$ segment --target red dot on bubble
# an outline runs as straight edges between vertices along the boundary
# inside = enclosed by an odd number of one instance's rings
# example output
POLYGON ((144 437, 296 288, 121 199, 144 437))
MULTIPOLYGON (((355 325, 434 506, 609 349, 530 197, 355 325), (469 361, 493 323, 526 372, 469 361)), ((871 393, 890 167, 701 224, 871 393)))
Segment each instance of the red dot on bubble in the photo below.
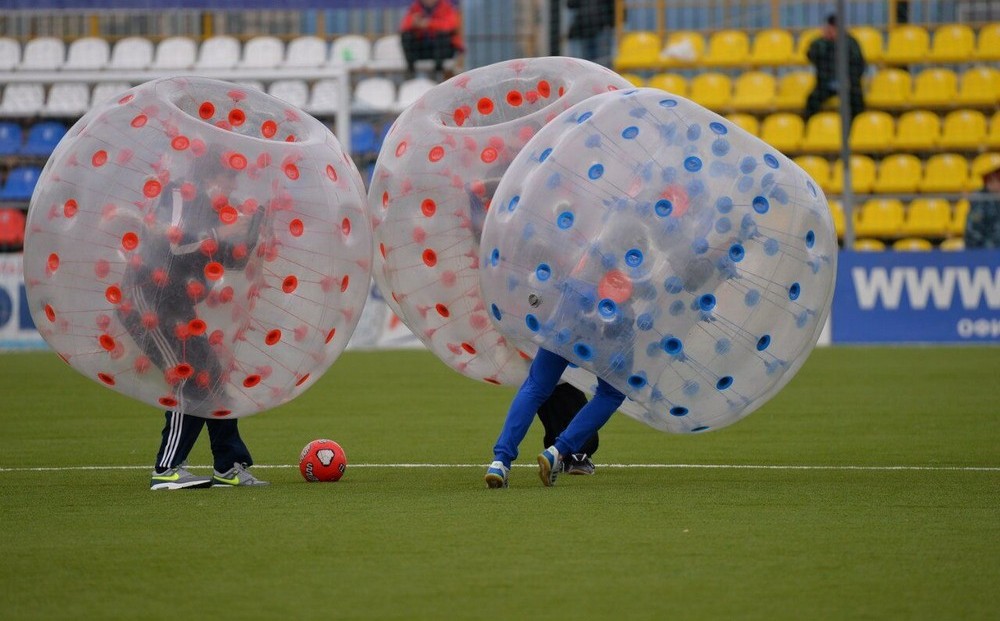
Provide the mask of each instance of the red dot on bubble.
POLYGON ((64 203, 63 210, 65 217, 70 218, 74 216, 78 211, 78 205, 77 201, 73 199, 69 199, 64 203))
POLYGON ((543 97, 549 97, 550 93, 550 87, 549 83, 545 80, 538 81, 537 87, 538 93, 543 97))
POLYGON ((226 205, 219 210, 219 217, 221 222, 225 224, 233 224, 238 218, 238 212, 234 206, 226 205))
POLYGON ((230 155, 228 159, 228 163, 230 167, 236 170, 242 170, 246 168, 247 164, 247 159, 243 154, 235 153, 230 155))
POLYGON ((340 288, 341 292, 345 292, 348 289, 349 285, 350 279, 349 275, 345 275, 342 280, 341 282, 341 286, 340 288))
POLYGON ((44 311, 47 318, 50 322, 55 322, 55 312, 53 308, 49 303, 44 306, 44 311))
POLYGON ((139 239, 138 235, 134 232, 129 231, 125 233, 122 237, 121 243, 123 248, 129 251, 133 250, 137 247, 139 243, 139 239))
POLYGON ((212 416, 215 417, 223 417, 227 416, 231 414, 231 410, 221 409, 220 410, 216 410, 212 412, 212 416))
POLYGON ((435 307, 435 309, 440 316, 446 318, 450 316, 450 312, 448 308, 444 304, 438 303, 435 307))
POLYGON ((53 253, 48 256, 47 262, 47 270, 50 272, 54 272, 58 269, 60 264, 60 260, 58 254, 53 253))
POLYGON ((157 196, 161 193, 162 189, 161 183, 158 180, 152 179, 147 181, 146 181, 143 187, 143 194, 148 198, 153 198, 157 196))
POLYGON ((309 379, 310 375, 311 374, 307 373, 301 377, 296 381, 295 386, 300 386, 304 383, 309 379))
POLYGON ((224 274, 224 268, 221 263, 213 261, 208 263, 204 268, 204 272, 207 279, 214 281, 219 280, 224 274))
POLYGON ((115 381, 114 377, 106 373, 101 372, 97 374, 98 379, 104 383, 110 386, 115 386, 115 381))
POLYGON ((336 332, 336 328, 332 328, 328 333, 325 339, 325 343, 330 343, 330 342, 334 337, 336 332))
POLYGON ((299 168, 294 164, 290 163, 285 165, 284 170, 285 175, 291 180, 295 180, 299 178, 299 168))
POLYGON ((389 199, 389 195, 387 191, 384 191, 382 197, 382 204, 383 208, 387 208, 388 207, 389 199))
POLYGON ((198 113, 201 118, 206 120, 210 118, 214 115, 215 111, 215 106, 211 102, 205 101, 199 107, 198 113))
POLYGON ((457 126, 462 126, 466 119, 466 114, 464 109, 460 107, 455 109, 453 113, 453 119, 457 126))
POLYGON ((430 217, 434 215, 436 211, 436 204, 434 200, 429 198, 427 198, 422 201, 421 206, 421 211, 426 217, 430 217))
POLYGON ((291 134, 286 137, 285 142, 289 142, 289 143, 297 141, 296 140, 296 136, 291 134))
POLYGON ((477 103, 477 108, 480 114, 486 115, 491 114, 494 108, 494 102, 489 98, 483 98, 480 99, 477 103))
POLYGON ((224 339, 224 333, 220 330, 214 330, 209 336, 209 343, 213 345, 218 345, 222 343, 224 339))
POLYGON ((205 321, 200 319, 194 319, 188 322, 188 328, 190 335, 198 336, 204 334, 207 329, 207 325, 205 321))
POLYGON ((92 159, 92 165, 95 167, 101 167, 106 163, 108 159, 108 155, 106 150, 98 150, 93 154, 92 159))
POLYGON ((193 368, 190 364, 184 363, 180 363, 173 368, 174 373, 179 377, 183 379, 190 377, 194 372, 193 368))
POLYGON ((437 257, 435 252, 431 249, 425 249, 422 255, 423 262, 429 267, 434 267, 437 263, 437 257))
POLYGON ((498 157, 498 153, 496 149, 492 147, 488 147, 482 150, 481 157, 482 161, 486 163, 491 163, 495 161, 498 157))
POLYGON ((166 397, 162 397, 158 400, 161 405, 165 407, 170 408, 175 407, 178 403, 177 399, 167 396, 166 397))
POLYGON ((134 360, 133 367, 137 373, 141 374, 146 372, 151 366, 151 361, 145 356, 139 356, 134 360))
POLYGON ((341 225, 341 229, 344 236, 349 236, 351 232, 352 225, 350 219, 345 217, 342 221, 341 225))
POLYGON ((247 376, 244 380, 243 386, 249 388, 256 386, 261 382, 261 376, 255 374, 247 376))
POLYGON ((107 260, 101 259, 95 262, 94 269, 95 275, 100 279, 105 278, 110 272, 110 264, 107 260))
POLYGON ((565 92, 565 88, 562 86, 560 86, 557 92, 558 96, 559 97, 560 97, 564 96, 565 92))
POLYGON ((240 126, 246 121, 246 116, 242 109, 235 108, 229 112, 228 117, 228 121, 234 126, 240 126))
POLYGON ((133 100, 134 98, 134 94, 127 94, 118 101, 119 104, 125 104, 133 100))
POLYGON ((265 343, 270 346, 273 346, 281 340, 282 333, 280 329, 273 329, 266 334, 265 339, 265 343))
POLYGON ((507 93, 506 97, 507 103, 514 107, 520 106, 523 102, 523 97, 520 91, 512 90, 507 93))
POLYGON ((130 124, 134 128, 140 128, 144 126, 147 122, 148 118, 145 114, 139 114, 133 118, 130 124))
POLYGON ((385 257, 386 259, 386 251, 384 243, 379 242, 379 251, 384 260, 385 257))
POLYGON ((264 137, 268 138, 272 138, 276 134, 277 130, 277 125, 275 121, 271 120, 267 120, 262 123, 261 129, 261 133, 264 137))
POLYGON ((176 150, 183 150, 187 149, 190 145, 190 140, 185 136, 181 135, 175 137, 171 142, 172 148, 176 150))
POLYGON ((338 181, 338 175, 335 168, 331 165, 326 165, 326 173, 328 177, 333 181, 338 181))
POLYGON ((537 91, 528 91, 525 95, 525 99, 529 104, 533 104, 539 100, 539 96, 537 91))
POLYGON ((444 155, 444 149, 439 144, 430 150, 428 154, 428 159, 432 162, 436 162, 442 159, 444 155))
POLYGON ((113 304, 117 304, 121 302, 122 296, 121 290, 118 286, 112 285, 107 288, 105 292, 105 296, 108 301, 113 304))
POLYGON ((464 349, 467 353, 472 354, 476 354, 476 350, 474 346, 471 344, 467 342, 463 342, 461 345, 462 349, 464 349))
POLYGON ((99 338, 99 342, 102 348, 108 351, 114 350, 116 344, 114 338, 107 334, 102 334, 99 338))
POLYGON ((297 287, 298 283, 297 277, 293 275, 289 275, 283 280, 282 285, 282 290, 286 293, 290 293, 294 292, 297 287))
POLYGON ((297 218, 292 220, 289 224, 289 231, 294 237, 298 237, 302 235, 304 231, 304 227, 303 222, 297 218))
POLYGON ((200 250, 204 255, 209 256, 213 255, 218 249, 218 241, 209 238, 202 241, 200 245, 200 250))
POLYGON ((405 152, 407 148, 407 141, 401 141, 397 146, 395 153, 396 157, 401 157, 405 152))

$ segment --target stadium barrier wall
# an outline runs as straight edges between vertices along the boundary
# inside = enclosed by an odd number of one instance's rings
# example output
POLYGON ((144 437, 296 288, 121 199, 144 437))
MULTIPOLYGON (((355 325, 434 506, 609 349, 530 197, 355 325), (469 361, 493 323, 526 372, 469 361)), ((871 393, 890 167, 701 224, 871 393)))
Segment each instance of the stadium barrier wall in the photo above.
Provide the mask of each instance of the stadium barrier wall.
POLYGON ((28 309, 27 296, 23 278, 22 263, 22 254, 0 254, 0 351, 7 350, 44 349, 47 345, 36 330, 28 309))

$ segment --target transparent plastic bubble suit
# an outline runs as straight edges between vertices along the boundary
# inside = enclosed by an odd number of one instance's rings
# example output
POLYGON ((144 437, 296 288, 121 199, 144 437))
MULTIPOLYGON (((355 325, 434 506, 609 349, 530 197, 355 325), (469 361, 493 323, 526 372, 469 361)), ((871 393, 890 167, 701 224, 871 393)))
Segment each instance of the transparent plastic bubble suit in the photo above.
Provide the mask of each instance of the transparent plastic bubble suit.
POLYGON ((572 107, 539 132, 519 154, 500 183, 485 222, 482 240, 482 294, 500 331, 513 340, 529 340, 606 379, 645 411, 625 411, 660 430, 682 433, 715 429, 736 422, 763 404, 794 376, 814 346, 829 311, 836 269, 836 238, 826 198, 804 171, 774 149, 723 118, 690 101, 656 89, 638 89, 600 95, 572 107))
POLYGON ((529 355, 510 344, 492 326, 479 292, 479 242, 483 222, 496 187, 513 158, 536 132, 568 107, 591 96, 631 85, 617 74, 591 62, 569 58, 553 57, 506 61, 467 72, 434 87, 400 115, 385 142, 376 164, 369 195, 376 245, 374 277, 388 304, 421 341, 448 365, 466 376, 497 384, 518 384, 526 377, 529 355))
POLYGON ((145 83, 94 109, 74 125, 46 163, 30 205, 24 262, 30 312, 42 336, 69 365, 93 380, 152 405, 205 417, 239 417, 286 403, 315 382, 344 349, 366 301, 371 269, 372 237, 361 176, 334 137, 318 120, 285 103, 255 90, 220 81, 196 78, 168 78, 145 83))

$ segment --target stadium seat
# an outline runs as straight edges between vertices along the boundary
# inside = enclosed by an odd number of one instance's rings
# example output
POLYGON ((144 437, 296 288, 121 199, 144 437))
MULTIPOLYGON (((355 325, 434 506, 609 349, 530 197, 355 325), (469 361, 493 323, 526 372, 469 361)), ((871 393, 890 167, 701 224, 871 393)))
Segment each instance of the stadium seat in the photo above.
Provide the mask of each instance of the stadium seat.
POLYGON ((338 79, 321 79, 314 84, 311 93, 309 101, 306 107, 306 111, 314 115, 331 115, 337 113, 340 107, 341 83, 338 79))
POLYGON ((750 53, 750 63, 755 66, 782 66, 790 63, 793 59, 795 54, 793 37, 789 31, 781 29, 760 30, 754 37, 750 53))
POLYGON ((688 85, 687 81, 682 75, 674 73, 660 73, 651 77, 648 81, 646 85, 652 88, 657 88, 686 98, 688 94, 688 85))
POLYGON ((363 110, 387 111, 392 109, 396 101, 396 91, 394 83, 384 77, 368 77, 359 81, 355 87, 354 96, 354 105, 363 110))
POLYGON ((352 121, 351 126, 351 152, 358 155, 371 155, 377 153, 378 149, 378 137, 375 129, 370 123, 363 121, 352 121))
POLYGON ((640 87, 645 86, 645 80, 640 74, 625 72, 627 73, 621 73, 620 76, 625 79, 634 86, 640 87))
POLYGON ((818 187, 822 188, 826 192, 830 192, 831 179, 830 164, 827 159, 814 155, 805 155, 794 158, 794 162, 809 174, 818 187))
POLYGON ((806 123, 805 131, 801 145, 801 150, 813 152, 834 152, 839 150, 841 146, 841 122, 839 114, 835 112, 821 112, 811 117, 806 123))
POLYGON ((891 149, 895 132, 895 121, 891 115, 882 111, 865 111, 858 115, 851 124, 849 143, 854 150, 865 152, 879 152, 891 149))
POLYGON ((188 69, 194 66, 197 56, 197 44, 192 38, 181 36, 164 38, 156 47, 154 59, 150 68, 154 70, 167 70, 188 69))
POLYGON ((922 168, 920 160, 915 155, 904 153, 898 153, 887 156, 880 162, 876 179, 873 189, 877 193, 911 193, 916 191, 922 175, 922 168))
POLYGON ((292 79, 287 80, 279 80, 271 83, 268 89, 268 94, 299 108, 304 108, 308 100, 309 94, 308 86, 304 80, 292 79))
POLYGON ((23 246, 25 232, 26 220, 25 212, 23 210, 14 208, 4 208, 0 210, 0 251, 11 251, 20 250, 23 246))
POLYGON ((755 111, 765 111, 773 108, 776 89, 776 80, 772 74, 758 71, 749 71, 741 74, 735 81, 732 99, 733 107, 740 110, 755 111))
POLYGON ((976 66, 966 70, 962 75, 956 101, 961 105, 974 106, 994 106, 1000 99, 1000 71, 993 67, 983 66, 976 66))
POLYGON ((977 150, 985 143, 987 134, 987 125, 985 116, 980 111, 963 109, 950 112, 944 118, 939 144, 940 148, 958 150, 977 150))
POLYGON ((946 24, 935 28, 929 59, 937 63, 958 63, 969 62, 973 59, 975 51, 975 34, 969 26, 962 24, 946 24))
POLYGON ((403 110, 411 105, 424 94, 436 85, 436 82, 427 78, 417 77, 403 82, 400 86, 398 92, 398 98, 396 104, 396 109, 403 110))
POLYGON ((82 83, 67 83, 61 82, 55 84, 50 88, 46 102, 40 113, 42 116, 55 117, 78 117, 82 115, 89 109, 91 101, 89 85, 82 83))
POLYGON ((30 40, 25 44, 18 69, 24 71, 51 71, 59 69, 64 62, 65 52, 65 46, 62 40, 52 37, 37 37, 30 40))
POLYGON ((975 58, 982 61, 996 61, 1000 60, 1000 23, 992 23, 982 27, 979 31, 975 54, 975 58))
POLYGON ((717 111, 729 106, 731 99, 732 84, 730 79, 726 74, 715 72, 702 72, 695 76, 689 83, 691 100, 703 106, 717 111))
POLYGON ((810 64, 807 55, 808 49, 812 42, 823 34, 820 28, 810 28, 800 32, 797 38, 795 53, 791 64, 810 64))
POLYGON ((707 51, 699 63, 709 67, 717 67, 740 66, 748 63, 750 47, 748 34, 741 30, 721 30, 712 34, 709 39, 707 51))
POLYGON ((31 197, 41 171, 38 167, 30 166, 19 166, 12 169, 8 175, 2 189, 0 189, 0 201, 28 201, 31 197))
POLYGON ((61 68, 65 71, 85 71, 100 70, 106 66, 110 58, 110 47, 106 39, 96 37, 85 37, 74 40, 69 46, 65 62, 61 68))
POLYGON ((965 231, 968 214, 970 207, 969 199, 960 199, 954 204, 951 224, 949 228, 949 233, 953 235, 963 236, 965 231))
POLYGON ((946 68, 932 68, 921 71, 913 82, 913 91, 911 102, 913 106, 928 108, 954 105, 958 91, 958 78, 954 71, 946 68))
POLYGON ((856 239, 853 248, 854 251, 859 252, 879 252, 887 250, 884 242, 876 239, 866 239, 856 239))
POLYGON ((755 116, 743 113, 733 113, 726 115, 726 118, 735 125, 743 129, 752 135, 759 136, 760 130, 759 122, 755 116))
POLYGON ((989 131, 986 140, 986 146, 993 148, 1000 148, 1000 111, 996 111, 992 116, 990 122, 989 131))
POLYGON ((401 37, 397 34, 392 34, 381 37, 374 42, 372 49, 371 65, 375 68, 383 70, 402 70, 406 69, 406 61, 401 42, 401 37))
POLYGON ((805 108, 806 99, 815 86, 816 79, 814 73, 810 71, 793 71, 783 75, 778 81, 775 99, 775 108, 779 110, 795 110, 800 111, 805 108))
POLYGON ((20 124, 14 122, 4 121, 0 123, 0 156, 7 156, 15 154, 19 152, 21 148, 23 140, 23 131, 20 124))
MULTIPOLYGON (((851 186, 854 193, 866 194, 871 192, 876 176, 876 165, 872 158, 862 155, 851 155, 850 159, 851 165, 851 186)), ((829 188, 831 193, 842 193, 844 188, 843 164, 841 159, 837 159, 830 169, 830 175, 829 188)))
POLYGON ((681 67, 690 66, 698 62, 705 53, 705 40, 700 33, 692 31, 676 31, 669 34, 663 50, 659 56, 660 66, 667 67, 681 67))
POLYGON ((944 153, 931 156, 925 165, 923 178, 918 188, 920 192, 963 192, 968 181, 969 173, 969 164, 963 156, 952 153, 944 153))
POLYGON ((907 237, 894 242, 891 247, 893 251, 916 252, 923 252, 933 250, 933 244, 926 239, 915 237, 907 237))
POLYGON ((791 113, 777 113, 767 116, 760 127, 760 138, 764 141, 785 154, 798 150, 801 144, 804 128, 804 123, 800 115, 791 113))
POLYGON ((247 41, 243 48, 242 58, 236 67, 243 69, 272 69, 278 67, 284 59, 284 43, 275 36, 256 36, 247 41))
POLYGON ((29 130, 24 144, 20 152, 23 156, 48 157, 68 130, 64 124, 56 121, 47 121, 34 124, 29 130))
POLYGON ((130 84, 123 82, 100 82, 94 86, 91 98, 91 103, 92 107, 103 103, 113 98, 120 99, 123 92, 131 88, 130 84))
POLYGON ((903 227, 903 234, 907 236, 920 237, 941 238, 947 236, 952 217, 950 204, 945 200, 938 198, 920 198, 912 201, 906 211, 906 217, 903 227))
POLYGON ((964 238, 960 237, 953 237, 944 240, 939 244, 938 249, 947 252, 953 252, 962 251, 965 249, 964 238))
POLYGON ((43 108, 45 91, 43 85, 32 83, 13 83, 7 85, 0 100, 0 117, 16 117, 35 116, 43 108))
POLYGON ((846 220, 841 202, 838 200, 830 200, 828 203, 836 235, 837 235, 838 239, 842 239, 845 232, 845 226, 846 220))
POLYGON ((240 59, 240 43, 235 37, 224 35, 218 35, 207 38, 201 45, 198 56, 194 66, 195 70, 214 69, 230 69, 235 67, 240 59))
POLYGON ((883 39, 882 32, 871 26, 854 26, 849 29, 850 32, 857 40, 863 56, 867 63, 872 64, 880 62, 883 56, 883 39))
POLYGON ((865 201, 861 207, 859 217, 856 223, 856 236, 860 238, 868 237, 877 238, 894 238, 899 236, 902 231, 905 210, 901 201, 893 198, 878 198, 865 201))
POLYGON ((659 59, 662 43, 659 36, 652 32, 640 31, 634 31, 623 34, 614 62, 614 68, 618 71, 653 69, 660 65, 659 59))
POLYGON ((318 36, 301 36, 292 40, 288 45, 285 59, 282 66, 288 68, 313 68, 321 66, 325 62, 327 55, 327 43, 318 36))
POLYGON ((970 174, 966 189, 971 191, 980 190, 983 186, 983 174, 1000 169, 1000 153, 994 152, 988 152, 977 155, 972 161, 970 165, 970 174))
POLYGON ((929 53, 929 35, 926 29, 920 26, 907 24, 897 26, 889 30, 883 60, 890 64, 907 64, 925 62, 929 53))
POLYGON ((359 35, 344 35, 335 39, 330 49, 330 55, 328 60, 328 64, 333 65, 348 65, 357 66, 367 64, 371 56, 371 42, 366 37, 359 35))
POLYGON ((904 151, 926 151, 935 148, 939 139, 941 131, 941 121, 937 114, 924 110, 914 110, 902 114, 897 121, 895 137, 890 144, 893 148, 904 151))
POLYGON ((911 91, 911 77, 908 71, 896 68, 888 68, 877 71, 871 80, 866 96, 866 103, 873 108, 896 108, 908 106, 911 91))
POLYGON ((152 65, 154 49, 152 42, 142 37, 127 37, 118 41, 114 46, 108 65, 109 70, 143 70, 152 65))
POLYGON ((0 37, 0 71, 12 71, 18 66, 21 60, 21 47, 18 41, 9 37, 0 37))

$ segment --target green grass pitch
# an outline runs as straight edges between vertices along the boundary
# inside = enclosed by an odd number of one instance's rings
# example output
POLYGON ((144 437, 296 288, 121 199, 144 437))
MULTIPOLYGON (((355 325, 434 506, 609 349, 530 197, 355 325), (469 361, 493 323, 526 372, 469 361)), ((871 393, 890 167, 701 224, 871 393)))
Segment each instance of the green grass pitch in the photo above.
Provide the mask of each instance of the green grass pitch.
MULTIPOLYGON (((595 477, 561 477, 555 488, 542 488, 535 467, 514 468, 509 490, 488 490, 481 479, 512 392, 459 377, 424 351, 346 353, 301 399, 240 424, 269 488, 149 492, 148 479, 163 415, 81 377, 49 353, 0 355, 0 615, 2 619, 525 619, 995 619, 1000 605, 1000 348, 834 348, 817 349, 796 378, 773 400, 737 426, 695 437, 662 434, 619 415, 602 432, 595 477), (352 464, 339 484, 307 484, 294 467, 302 445, 323 436, 342 443, 352 464), (438 464, 452 467, 394 467, 390 464, 438 464)), ((521 463, 532 464, 542 442, 537 423, 522 448, 521 463)), ((194 465, 211 463, 204 435, 191 458, 194 465)))

